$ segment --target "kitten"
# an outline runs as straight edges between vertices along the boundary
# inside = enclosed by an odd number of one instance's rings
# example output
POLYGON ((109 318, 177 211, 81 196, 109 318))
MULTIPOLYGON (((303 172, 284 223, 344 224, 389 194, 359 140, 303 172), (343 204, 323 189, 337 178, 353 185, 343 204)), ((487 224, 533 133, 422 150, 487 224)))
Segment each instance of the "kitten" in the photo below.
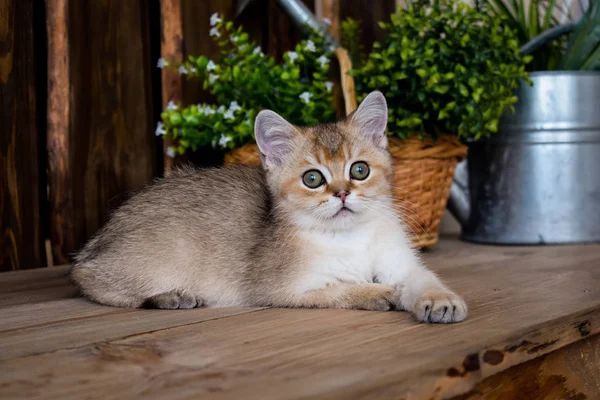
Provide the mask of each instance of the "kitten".
POLYGON ((100 303, 125 307, 149 306, 168 309, 234 305, 360 309, 383 311, 393 309, 409 310, 419 321, 439 323, 460 322, 468 315, 465 303, 420 262, 405 235, 392 203, 392 166, 386 134, 387 108, 384 95, 373 91, 356 111, 340 123, 297 128, 272 111, 260 111, 255 124, 255 137, 262 156, 262 168, 236 167, 198 171, 186 169, 158 181, 133 197, 115 212, 110 221, 79 253, 72 268, 72 277, 86 296, 100 303))

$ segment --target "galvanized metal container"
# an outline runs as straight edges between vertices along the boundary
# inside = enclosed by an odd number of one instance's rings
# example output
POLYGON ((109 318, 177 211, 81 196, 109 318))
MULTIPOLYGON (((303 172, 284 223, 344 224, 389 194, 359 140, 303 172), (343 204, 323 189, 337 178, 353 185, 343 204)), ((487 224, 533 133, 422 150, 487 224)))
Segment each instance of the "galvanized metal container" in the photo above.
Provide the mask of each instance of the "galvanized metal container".
POLYGON ((501 122, 499 133, 489 140, 473 143, 470 147, 467 164, 457 169, 448 207, 462 224, 462 238, 470 241, 495 244, 547 244, 600 242, 600 72, 538 72, 530 74, 534 87, 523 85, 517 92, 519 99, 514 115, 509 112, 501 122))

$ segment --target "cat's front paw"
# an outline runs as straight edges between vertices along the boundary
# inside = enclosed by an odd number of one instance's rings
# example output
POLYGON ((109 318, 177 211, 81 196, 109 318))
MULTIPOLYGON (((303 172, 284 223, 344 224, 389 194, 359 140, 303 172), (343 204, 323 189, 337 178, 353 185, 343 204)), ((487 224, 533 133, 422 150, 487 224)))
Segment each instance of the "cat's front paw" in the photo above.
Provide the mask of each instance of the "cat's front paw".
POLYGON ((419 321, 430 323, 453 323, 463 321, 467 315, 467 306, 462 298, 449 290, 440 288, 441 289, 431 289, 424 291, 416 301, 412 312, 419 321))

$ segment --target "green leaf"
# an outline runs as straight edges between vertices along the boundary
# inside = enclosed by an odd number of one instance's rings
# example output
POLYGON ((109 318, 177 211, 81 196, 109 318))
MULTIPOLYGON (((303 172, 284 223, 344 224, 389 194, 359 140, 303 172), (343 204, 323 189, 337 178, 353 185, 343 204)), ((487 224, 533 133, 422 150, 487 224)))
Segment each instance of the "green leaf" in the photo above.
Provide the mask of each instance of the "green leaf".
POLYGON ((459 92, 462 96, 467 97, 469 96, 469 92, 466 86, 462 84, 459 84, 459 92))
POLYGON ((438 85, 433 88, 433 89, 436 93, 443 94, 447 93, 450 88, 450 86, 448 85, 438 85))
POLYGON ((422 78, 426 78, 428 75, 428 73, 426 69, 420 68, 415 71, 417 75, 418 75, 422 78))

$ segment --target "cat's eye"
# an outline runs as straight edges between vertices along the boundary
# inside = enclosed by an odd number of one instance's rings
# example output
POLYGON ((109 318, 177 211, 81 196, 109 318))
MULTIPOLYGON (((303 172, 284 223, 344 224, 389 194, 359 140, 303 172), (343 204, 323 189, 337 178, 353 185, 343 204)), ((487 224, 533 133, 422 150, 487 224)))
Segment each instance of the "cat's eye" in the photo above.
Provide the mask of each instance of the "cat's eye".
POLYGON ((350 169, 350 177, 356 180, 363 180, 367 178, 368 176, 370 171, 369 166, 364 162, 361 161, 353 163, 350 169))
POLYGON ((319 171, 315 170, 310 170, 304 174, 302 179, 305 186, 312 189, 318 188, 320 186, 324 183, 325 183, 325 180, 323 176, 319 171))

